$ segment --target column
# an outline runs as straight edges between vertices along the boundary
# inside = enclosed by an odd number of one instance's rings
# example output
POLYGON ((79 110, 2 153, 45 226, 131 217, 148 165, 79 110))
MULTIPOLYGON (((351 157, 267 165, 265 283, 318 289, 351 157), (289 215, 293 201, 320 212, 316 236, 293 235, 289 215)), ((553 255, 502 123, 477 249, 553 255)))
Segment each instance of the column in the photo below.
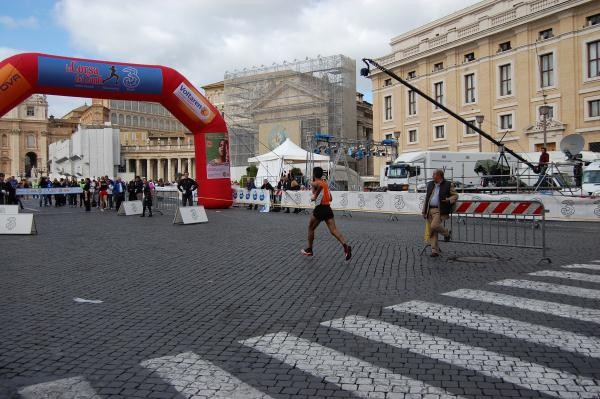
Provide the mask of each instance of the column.
POLYGON ((124 164, 125 170, 124 168, 126 174, 128 171, 128 159, 124 158, 123 159, 124 164))
POLYGON ((135 175, 141 177, 142 173, 141 174, 142 170, 141 161, 140 159, 136 159, 135 162, 136 162, 135 175))
POLYGON ((190 177, 192 177, 191 158, 187 158, 187 172, 189 173, 190 177))
MULTIPOLYGON (((10 136, 10 147, 11 149, 10 154, 11 160, 10 175, 15 177, 19 176, 19 170, 21 166, 20 149, 19 142, 20 134, 20 130, 12 130, 10 136)), ((24 171, 24 164, 22 168, 24 171)))
POLYGON ((170 182, 172 179, 172 159, 170 158, 168 158, 167 163, 167 173, 166 180, 170 182))
POLYGON ((152 167, 152 159, 149 158, 146 160, 147 164, 147 168, 146 175, 147 179, 151 179, 153 178, 152 167))
POLYGON ((158 160, 157 158, 157 179, 159 179, 163 178, 163 159, 159 158, 158 160))
POLYGON ((196 175, 195 174, 195 163, 193 158, 190 158, 190 177, 194 179, 195 179, 196 175))
POLYGON ((181 159, 176 157, 174 165, 175 166, 175 170, 173 175, 176 176, 176 174, 181 172, 181 159))

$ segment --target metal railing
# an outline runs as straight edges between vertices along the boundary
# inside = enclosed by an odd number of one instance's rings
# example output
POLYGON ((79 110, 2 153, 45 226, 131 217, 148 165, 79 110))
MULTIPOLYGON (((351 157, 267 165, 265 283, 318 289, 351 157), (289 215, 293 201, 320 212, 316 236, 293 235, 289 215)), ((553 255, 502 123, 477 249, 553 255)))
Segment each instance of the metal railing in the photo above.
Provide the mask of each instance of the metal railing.
POLYGON ((451 242, 460 243, 534 249, 541 250, 542 254, 540 261, 544 260, 551 262, 546 255, 546 234, 545 215, 546 211, 543 204, 539 201, 504 201, 500 200, 488 201, 457 201, 454 212, 450 216, 450 229, 452 233, 451 242))

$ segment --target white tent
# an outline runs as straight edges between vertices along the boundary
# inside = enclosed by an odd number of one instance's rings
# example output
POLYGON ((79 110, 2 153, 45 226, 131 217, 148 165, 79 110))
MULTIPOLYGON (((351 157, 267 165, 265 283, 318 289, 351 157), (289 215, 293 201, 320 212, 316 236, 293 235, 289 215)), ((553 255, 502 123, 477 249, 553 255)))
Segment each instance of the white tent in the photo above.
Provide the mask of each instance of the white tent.
MULTIPOLYGON (((255 181, 258 188, 262 183, 264 178, 268 179, 273 186, 278 182, 280 177, 283 172, 288 172, 295 167, 301 169, 305 174, 306 163, 309 153, 294 143, 288 138, 280 145, 270 152, 248 159, 249 163, 258 163, 258 172, 255 181)), ((328 156, 317 154, 312 154, 315 166, 321 166, 326 170, 330 157, 328 156)))

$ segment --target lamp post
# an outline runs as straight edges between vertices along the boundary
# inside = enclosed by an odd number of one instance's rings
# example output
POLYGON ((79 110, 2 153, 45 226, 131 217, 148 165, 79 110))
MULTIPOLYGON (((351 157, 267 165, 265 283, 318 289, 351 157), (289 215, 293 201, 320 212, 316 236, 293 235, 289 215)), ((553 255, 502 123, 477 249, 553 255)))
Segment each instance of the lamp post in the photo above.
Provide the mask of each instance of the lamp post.
POLYGON ((539 108, 539 112, 542 117, 543 137, 543 142, 544 148, 547 148, 547 117, 549 113, 551 107, 544 105, 539 108))
MULTIPOLYGON (((478 123, 478 127, 481 131, 481 127, 484 119, 484 115, 480 114, 475 116, 476 120, 477 125, 478 123)), ((482 150, 482 139, 480 134, 478 134, 479 138, 478 145, 479 143, 479 151, 481 154, 482 150)))
POLYGON ((400 131, 394 131, 393 135, 394 135, 395 140, 396 156, 397 158, 399 151, 399 140, 401 133, 400 131))

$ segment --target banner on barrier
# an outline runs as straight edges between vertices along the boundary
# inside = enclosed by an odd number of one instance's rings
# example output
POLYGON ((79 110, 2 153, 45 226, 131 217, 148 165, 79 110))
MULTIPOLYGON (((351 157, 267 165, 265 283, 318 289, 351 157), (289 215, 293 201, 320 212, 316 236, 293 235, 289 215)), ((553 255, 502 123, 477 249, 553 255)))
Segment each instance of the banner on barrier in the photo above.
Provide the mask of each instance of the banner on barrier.
POLYGON ((9 214, 11 215, 18 214, 19 206, 17 205, 0 205, 0 214, 9 214))
POLYGON ((173 224, 189 224, 204 223, 208 222, 207 216, 205 210, 203 206, 190 206, 186 207, 178 207, 173 220, 173 224))
POLYGON ((143 208, 142 201, 136 201, 138 200, 134 201, 130 201, 122 202, 118 212, 117 214, 120 215, 130 216, 133 215, 141 215, 143 210, 143 208))
POLYGON ((234 203, 243 204, 247 204, 266 205, 270 204, 270 194, 269 190, 257 189, 253 189, 249 191, 246 189, 240 188, 233 190, 233 199, 234 203))
POLYGON ((54 188, 34 188, 36 189, 30 188, 26 189, 22 188, 16 188, 16 196, 25 195, 49 195, 72 194, 78 194, 83 192, 82 187, 56 187, 54 188))
POLYGON ((33 214, 0 214, 0 234, 11 235, 24 235, 37 234, 37 230, 33 214))

